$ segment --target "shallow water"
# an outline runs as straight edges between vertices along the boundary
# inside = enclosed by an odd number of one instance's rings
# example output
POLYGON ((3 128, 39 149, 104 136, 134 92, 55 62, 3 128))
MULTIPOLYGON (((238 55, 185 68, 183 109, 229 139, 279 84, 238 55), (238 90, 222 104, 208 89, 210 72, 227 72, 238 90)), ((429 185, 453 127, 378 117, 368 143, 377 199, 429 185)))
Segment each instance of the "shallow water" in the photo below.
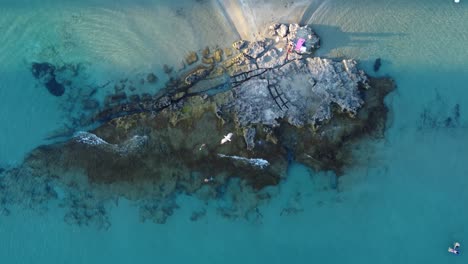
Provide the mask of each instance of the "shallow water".
MULTIPOLYGON (((192 197, 178 197, 180 207, 165 225, 140 223, 130 202, 122 202, 111 211, 112 227, 106 232, 66 225, 59 210, 40 215, 24 210, 14 210, 9 217, 0 216, 0 235, 3 239, 0 255, 6 263, 53 263, 146 262, 261 263, 307 262, 350 263, 466 263, 466 255, 452 256, 445 250, 457 239, 464 246, 468 233, 464 225, 468 219, 468 213, 463 211, 468 194, 468 124, 467 111, 468 55, 464 48, 468 35, 468 6, 463 2, 457 5, 450 1, 433 0, 405 1, 330 0, 316 4, 309 21, 322 39, 321 56, 357 58, 370 75, 375 58, 382 57, 382 67, 377 75, 390 75, 397 81, 398 89, 386 99, 391 113, 385 140, 367 142, 355 151, 359 154, 356 166, 340 178, 338 191, 330 188, 330 174, 314 173, 297 164, 290 169, 288 180, 279 187, 279 194, 259 209, 263 216, 261 223, 224 219, 208 209, 207 216, 196 222, 189 221, 192 210, 206 206, 192 197), (297 214, 280 216, 282 208, 292 201, 304 211, 297 214), (452 117, 456 103, 461 108, 458 123, 448 127, 443 124, 447 117, 452 117), (421 116, 425 109, 437 123, 423 123, 421 116)), ((68 5, 53 1, 34 5, 24 1, 0 5, 3 14, 0 25, 2 45, 0 117, 3 135, 0 139, 0 164, 17 164, 26 152, 42 143, 45 135, 66 121, 61 112, 61 99, 50 96, 44 88, 34 87, 34 81, 27 67, 28 63, 44 56, 59 60, 88 62, 93 70, 88 82, 102 82, 119 74, 138 74, 149 70, 160 71, 164 63, 174 64, 190 50, 203 48, 206 42, 223 45, 238 37, 224 18, 215 14, 216 25, 200 36, 201 26, 208 24, 202 6, 184 17, 177 17, 178 8, 198 5, 196 1, 174 3, 143 1, 131 5, 124 2, 87 1, 79 5, 68 5), (172 34, 167 25, 177 25, 182 36, 174 49, 168 42, 180 34, 172 34), (59 52, 51 52, 47 45, 54 45, 59 52), (57 11, 50 15, 50 7, 57 11), (82 14, 74 19, 73 14, 82 14)), ((250 1, 244 1, 254 10, 260 8, 250 1)), ((213 201, 207 207, 212 208, 223 201, 213 201)))

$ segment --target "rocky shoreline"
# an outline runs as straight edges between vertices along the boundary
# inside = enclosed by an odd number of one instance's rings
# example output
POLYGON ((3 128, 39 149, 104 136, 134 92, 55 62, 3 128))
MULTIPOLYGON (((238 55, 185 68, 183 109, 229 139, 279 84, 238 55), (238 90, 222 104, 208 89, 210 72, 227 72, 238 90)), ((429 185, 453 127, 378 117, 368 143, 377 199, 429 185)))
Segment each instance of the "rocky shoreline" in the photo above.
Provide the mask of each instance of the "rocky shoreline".
MULTIPOLYGON (((39 147, 30 153, 22 166, 32 172, 37 181, 58 187, 44 187, 47 197, 58 197, 56 188, 64 189, 69 195, 61 199, 73 203, 66 218, 69 223, 86 224, 97 219, 104 227, 109 224, 105 217, 104 201, 125 197, 140 204, 142 220, 150 219, 158 223, 164 223, 177 207, 174 196, 178 193, 184 193, 206 199, 215 199, 220 196, 231 195, 234 204, 230 207, 220 209, 222 214, 229 217, 242 217, 255 212, 259 203, 269 198, 263 191, 265 187, 278 185, 286 176, 288 165, 294 160, 317 170, 334 171, 336 175, 342 175, 347 167, 352 165, 353 159, 349 146, 366 137, 383 137, 388 111, 384 103, 384 97, 396 87, 390 78, 371 78, 358 68, 354 60, 334 61, 313 56, 314 50, 319 48, 319 39, 309 26, 275 24, 268 28, 266 39, 250 42, 241 40, 233 44, 233 49, 217 49, 213 52, 203 50, 201 64, 197 54, 189 54, 186 61, 190 66, 176 78, 171 79, 164 90, 154 95, 126 97, 106 104, 105 109, 82 122, 86 125, 99 124, 93 131, 76 133, 67 141, 39 147), (246 204, 240 205, 245 199, 238 196, 250 197, 246 204), (80 191, 87 193, 84 199, 80 191)), ((5 177, 18 177, 18 170, 10 170, 5 177)))

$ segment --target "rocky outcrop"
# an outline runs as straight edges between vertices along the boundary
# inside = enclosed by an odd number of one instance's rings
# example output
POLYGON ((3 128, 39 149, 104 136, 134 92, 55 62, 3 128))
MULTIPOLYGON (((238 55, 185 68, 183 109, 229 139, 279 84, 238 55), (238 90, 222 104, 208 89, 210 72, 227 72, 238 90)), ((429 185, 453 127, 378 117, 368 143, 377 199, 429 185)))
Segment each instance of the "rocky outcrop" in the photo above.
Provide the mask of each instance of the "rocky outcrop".
POLYGON ((300 127, 307 125, 315 125, 332 118, 332 105, 337 105, 342 112, 347 112, 354 115, 364 102, 358 89, 360 85, 367 86, 367 78, 362 71, 357 70, 355 61, 345 60, 339 62, 318 58, 307 58, 303 60, 297 60, 286 63, 279 68, 272 68, 246 80, 244 76, 233 77, 234 81, 241 84, 233 89, 234 100, 232 103, 240 126, 246 126, 253 123, 275 126, 279 124, 277 120, 286 119, 290 124, 300 127))
POLYGON ((59 83, 56 78, 56 72, 55 74, 56 68, 51 64, 46 62, 42 63, 36 63, 32 63, 31 71, 33 75, 40 83, 46 87, 50 94, 57 96, 61 96, 65 93, 65 88, 63 84, 59 83))
MULTIPOLYGON (((293 159, 317 170, 333 171, 338 175, 342 175, 353 159, 349 146, 365 136, 382 137, 387 113, 383 98, 395 88, 393 80, 370 78, 358 68, 354 60, 333 60, 313 57, 313 50, 318 48, 319 40, 309 26, 275 24, 270 29, 273 38, 254 41, 238 41, 232 46, 237 50, 221 61, 221 53, 210 55, 209 49, 203 53, 203 58, 212 58, 209 66, 195 64, 170 81, 163 93, 120 98, 84 123, 98 125, 92 131, 78 133, 67 141, 37 148, 27 158, 23 166, 33 169, 41 179, 51 179, 68 188, 87 188, 91 190, 90 199, 96 199, 95 206, 88 206, 88 199, 66 219, 72 223, 79 222, 82 215, 97 215, 101 224, 107 221, 101 206, 103 200, 123 196, 138 202, 142 220, 164 223, 177 207, 174 196, 181 191, 208 200, 231 195, 234 205, 219 210, 224 216, 235 217, 258 213, 256 209, 261 200, 266 198, 259 193, 267 187, 277 185, 286 175, 288 165, 293 159), (304 39, 303 50, 295 50, 298 39, 304 39), (250 199, 247 206, 237 206, 246 196, 250 199)), ((75 204, 79 204, 74 197, 68 197, 75 204)))

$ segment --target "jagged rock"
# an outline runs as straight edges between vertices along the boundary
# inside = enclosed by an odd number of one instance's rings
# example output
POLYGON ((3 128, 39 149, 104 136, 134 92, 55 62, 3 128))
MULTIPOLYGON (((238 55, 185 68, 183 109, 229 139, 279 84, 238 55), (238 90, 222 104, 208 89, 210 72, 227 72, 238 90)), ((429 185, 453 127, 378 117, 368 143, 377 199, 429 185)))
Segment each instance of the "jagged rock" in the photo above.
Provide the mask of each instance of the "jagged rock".
POLYGON ((202 67, 198 67, 198 68, 194 70, 187 75, 184 80, 187 85, 192 85, 204 78, 209 74, 211 70, 210 68, 202 67))
POLYGON ((318 49, 320 46, 320 40, 319 38, 312 30, 308 25, 302 27, 297 24, 290 24, 289 27, 289 33, 287 37, 290 42, 295 44, 300 39, 298 38, 303 38, 305 41, 303 45, 305 48, 306 46, 306 51, 310 52, 313 49, 318 49))
POLYGON ((285 24, 281 24, 279 27, 279 28, 276 29, 276 33, 281 37, 285 37, 288 33, 288 28, 285 24))
POLYGON ((214 58, 212 57, 208 57, 210 58, 203 57, 202 60, 203 63, 206 64, 210 65, 214 64, 214 58))
POLYGON ((246 46, 247 48, 248 43, 249 42, 244 40, 240 40, 238 41, 237 41, 232 44, 233 48, 238 49, 236 50, 241 50, 245 48, 246 46))
POLYGON ((210 49, 208 46, 204 48, 202 52, 202 56, 206 58, 208 58, 210 55, 210 49))
POLYGON ((216 63, 217 61, 218 63, 222 61, 223 50, 221 49, 217 49, 214 53, 213 57, 216 63))
POLYGON ((192 65, 194 63, 198 61, 198 56, 196 52, 190 52, 186 57, 186 62, 188 65, 192 65))
POLYGON ((255 59, 262 53, 265 51, 265 43, 261 41, 255 41, 257 42, 252 42, 248 45, 246 49, 243 50, 243 54, 244 54, 249 57, 255 59))
POLYGON ((366 83, 367 78, 362 71, 357 70, 356 62, 351 60, 345 60, 337 62, 328 59, 314 58, 307 58, 306 60, 292 61, 277 69, 268 70, 263 73, 257 72, 256 76, 236 80, 240 85, 233 89, 234 101, 233 103, 237 119, 241 127, 251 124, 261 124, 274 126, 278 125, 277 119, 285 119, 294 126, 315 125, 332 117, 331 105, 336 103, 343 111, 355 114, 363 102, 358 89, 360 84, 366 83))
POLYGON ((281 59, 282 55, 277 49, 273 48, 273 49, 268 50, 262 57, 258 58, 257 63, 258 67, 263 68, 273 68, 281 65, 285 62, 281 59))
POLYGON ((280 26, 282 24, 278 23, 276 23, 274 24, 269 26, 269 27, 268 31, 270 36, 276 36, 277 34, 277 30, 280 26))
POLYGON ((225 56, 227 57, 231 57, 233 53, 231 48, 225 48, 224 51, 225 56))

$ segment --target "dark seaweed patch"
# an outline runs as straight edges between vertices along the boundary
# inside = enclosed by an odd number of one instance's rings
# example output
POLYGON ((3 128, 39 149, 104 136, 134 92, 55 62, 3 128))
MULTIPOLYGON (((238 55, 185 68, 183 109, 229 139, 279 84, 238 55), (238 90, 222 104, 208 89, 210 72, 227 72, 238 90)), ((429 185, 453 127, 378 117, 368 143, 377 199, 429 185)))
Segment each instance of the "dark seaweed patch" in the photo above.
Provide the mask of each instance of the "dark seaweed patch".
POLYGON ((457 103, 452 106, 448 105, 445 100, 438 95, 436 99, 428 103, 424 108, 420 114, 419 122, 418 127, 419 130, 428 129, 453 128, 456 128, 460 126, 460 105, 457 103))
POLYGON ((61 96, 65 93, 65 88, 63 84, 57 82, 55 73, 56 67, 51 64, 46 62, 42 63, 38 63, 34 62, 31 69, 33 76, 41 82, 53 96, 61 96))

